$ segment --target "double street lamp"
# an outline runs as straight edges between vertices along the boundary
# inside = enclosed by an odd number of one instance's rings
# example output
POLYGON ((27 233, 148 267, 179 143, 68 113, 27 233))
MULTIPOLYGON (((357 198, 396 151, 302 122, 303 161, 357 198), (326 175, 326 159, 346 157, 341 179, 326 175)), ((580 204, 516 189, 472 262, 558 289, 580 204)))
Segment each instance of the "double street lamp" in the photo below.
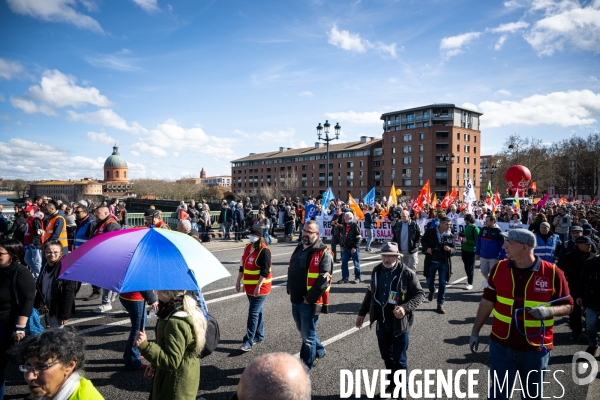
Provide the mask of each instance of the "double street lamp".
POLYGON ((329 144, 331 141, 339 139, 341 127, 337 122, 334 128, 335 132, 335 137, 329 136, 330 130, 330 125, 327 120, 322 126, 320 122, 317 127, 318 140, 325 142, 326 146, 326 187, 329 187, 329 144))
POLYGON ((453 154, 454 153, 450 154, 447 153, 442 155, 442 161, 445 162, 446 166, 446 186, 447 192, 449 192, 449 188, 450 172, 449 166, 453 163, 455 159, 455 155, 453 154))

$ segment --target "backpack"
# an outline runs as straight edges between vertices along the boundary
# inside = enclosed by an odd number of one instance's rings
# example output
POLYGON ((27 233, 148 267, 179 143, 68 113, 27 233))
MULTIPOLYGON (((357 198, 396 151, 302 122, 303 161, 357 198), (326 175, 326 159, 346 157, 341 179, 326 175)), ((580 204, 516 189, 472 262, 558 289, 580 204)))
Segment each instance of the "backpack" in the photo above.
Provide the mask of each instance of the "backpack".
POLYGON ((203 295, 200 291, 197 291, 196 294, 198 301, 198 305, 204 314, 207 321, 207 327, 205 339, 205 345, 200 354, 201 359, 213 353, 216 348, 217 348, 220 341, 220 331, 218 323, 215 317, 214 317, 208 312, 203 295))
MULTIPOLYGON (((44 331, 44 326, 41 321, 40 312, 33 306, 32 312, 28 320, 26 325, 25 332, 26 336, 36 336, 44 331)), ((15 272, 13 276, 12 283, 12 288, 14 296, 18 306, 20 305, 20 303, 17 288, 17 275, 19 271, 20 267, 15 272)), ((42 298, 42 308, 46 310, 48 309, 42 298)), ((36 295, 39 290, 38 286, 36 281, 36 295)), ((48 313, 44 312, 44 316, 48 313)), ((26 267, 29 271, 30 272, 29 268, 26 267)))

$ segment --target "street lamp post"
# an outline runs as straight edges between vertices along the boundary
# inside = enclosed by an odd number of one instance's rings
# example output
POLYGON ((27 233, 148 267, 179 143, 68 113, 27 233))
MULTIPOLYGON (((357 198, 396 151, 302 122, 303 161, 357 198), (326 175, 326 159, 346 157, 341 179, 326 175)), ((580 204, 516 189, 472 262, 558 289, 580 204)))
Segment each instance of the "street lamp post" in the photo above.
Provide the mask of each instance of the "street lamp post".
POLYGON ((484 174, 490 174, 490 182, 493 182, 493 176, 497 170, 498 168, 496 164, 492 164, 491 166, 488 166, 488 164, 484 164, 481 169, 484 174))
POLYGON ((326 187, 329 188, 329 144, 331 141, 339 139, 340 129, 341 131, 341 126, 337 122, 334 128, 335 132, 335 137, 330 137, 329 134, 330 129, 330 125, 327 120, 322 126, 320 122, 317 127, 318 140, 325 142, 326 146, 326 187), (321 136, 324 135, 324 137, 321 136))
POLYGON ((442 155, 442 161, 445 161, 446 167, 446 175, 447 175, 446 179, 446 183, 447 193, 449 192, 449 187, 450 173, 449 166, 453 163, 455 159, 455 155, 453 153, 451 154, 445 153, 447 154, 442 155))

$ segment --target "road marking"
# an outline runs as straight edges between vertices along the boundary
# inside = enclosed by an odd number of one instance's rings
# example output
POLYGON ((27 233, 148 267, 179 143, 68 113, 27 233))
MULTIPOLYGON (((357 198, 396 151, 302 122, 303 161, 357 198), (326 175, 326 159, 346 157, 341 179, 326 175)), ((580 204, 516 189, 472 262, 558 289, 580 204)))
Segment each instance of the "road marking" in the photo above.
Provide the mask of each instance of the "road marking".
MULTIPOLYGON (((322 346, 326 346, 354 333, 361 329, 368 326, 369 324, 369 319, 365 319, 362 324, 360 328, 358 328, 354 327, 335 336, 322 342, 322 346)), ((293 356, 298 357, 299 357, 301 353, 297 353, 293 356)))
POLYGON ((119 314, 126 314, 125 310, 122 310, 118 311, 102 313, 102 315, 98 316, 85 318, 73 320, 69 320, 66 324, 67 325, 72 325, 77 324, 102 318, 109 316, 116 316, 119 314))
POLYGON ((83 335, 97 331, 109 328, 114 326, 118 326, 123 325, 130 323, 130 319, 124 319, 126 320, 118 321, 111 323, 90 328, 85 329, 78 332, 79 335, 83 335))

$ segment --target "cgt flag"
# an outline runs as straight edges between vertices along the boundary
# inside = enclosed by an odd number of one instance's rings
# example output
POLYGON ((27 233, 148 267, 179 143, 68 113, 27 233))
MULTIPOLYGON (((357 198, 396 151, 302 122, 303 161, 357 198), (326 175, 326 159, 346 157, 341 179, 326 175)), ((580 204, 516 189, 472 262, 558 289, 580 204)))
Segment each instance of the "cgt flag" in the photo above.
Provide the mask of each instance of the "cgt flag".
POLYGON ((307 221, 311 220, 316 214, 316 205, 313 204, 309 202, 306 202, 305 205, 305 216, 304 220, 307 221))
POLYGON ((363 199, 364 204, 365 204, 370 207, 374 207, 375 203, 375 188, 372 188, 363 199))
POLYGON ((466 187, 465 186, 464 197, 464 202, 467 203, 467 209, 468 213, 472 213, 473 212, 472 207, 472 203, 477 200, 475 194, 473 184, 471 179, 469 179, 469 180, 466 187))

